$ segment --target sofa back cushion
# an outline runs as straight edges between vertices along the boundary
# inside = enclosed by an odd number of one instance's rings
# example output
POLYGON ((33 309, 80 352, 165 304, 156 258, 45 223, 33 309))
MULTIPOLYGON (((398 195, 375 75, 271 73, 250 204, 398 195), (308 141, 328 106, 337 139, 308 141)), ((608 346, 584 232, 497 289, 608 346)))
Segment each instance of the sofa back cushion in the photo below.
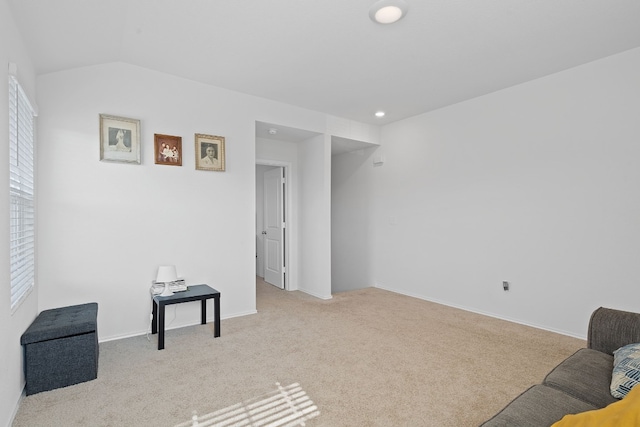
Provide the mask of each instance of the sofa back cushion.
POLYGON ((588 348, 603 352, 612 355, 615 350, 629 344, 640 342, 640 313, 635 313, 601 307, 594 311, 589 322, 588 338, 588 348))

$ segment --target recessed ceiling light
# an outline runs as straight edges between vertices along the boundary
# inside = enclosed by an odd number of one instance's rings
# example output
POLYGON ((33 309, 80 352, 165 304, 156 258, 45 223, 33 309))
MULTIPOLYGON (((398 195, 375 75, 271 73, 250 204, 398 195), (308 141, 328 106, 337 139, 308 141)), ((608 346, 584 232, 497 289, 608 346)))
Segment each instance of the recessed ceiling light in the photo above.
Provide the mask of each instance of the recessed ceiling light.
POLYGON ((370 8, 369 15, 371 19, 375 22, 383 24, 388 24, 396 22, 406 15, 408 8, 407 3, 403 0, 379 0, 370 8))
POLYGON ((375 114, 376 117, 380 118, 385 116, 385 112, 383 111, 377 111, 375 114))

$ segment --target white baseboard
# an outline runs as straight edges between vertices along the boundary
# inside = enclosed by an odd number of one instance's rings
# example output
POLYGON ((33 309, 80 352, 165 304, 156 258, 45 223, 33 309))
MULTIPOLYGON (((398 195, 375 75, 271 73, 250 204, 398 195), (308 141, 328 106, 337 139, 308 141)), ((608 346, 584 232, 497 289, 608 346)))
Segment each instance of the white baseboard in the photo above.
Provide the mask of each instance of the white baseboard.
POLYGON ((450 303, 448 302, 426 297, 421 295, 404 292, 399 291, 395 289, 388 288, 377 283, 374 287, 380 289, 415 298, 458 309, 486 316, 518 324, 567 336, 583 340, 587 340, 585 336, 580 336, 566 331, 554 329, 531 323, 507 317, 493 313, 486 312, 472 308, 450 303))
MULTIPOLYGON (((99 337, 99 343, 107 342, 117 340, 134 337, 147 335, 150 332, 146 329, 143 331, 135 331, 131 333, 107 337, 99 337)), ((196 321, 187 323, 172 325, 165 325, 165 331, 175 329, 191 326, 201 325, 199 321, 196 321)), ((230 319, 236 317, 240 317, 253 314, 257 314, 257 310, 252 310, 245 312, 235 313, 231 315, 221 317, 221 320, 230 319)), ((207 319, 207 323, 215 321, 213 320, 215 319, 208 316, 207 319)))
POLYGON ((324 295, 318 294, 308 290, 304 289, 297 289, 300 291, 317 298, 325 300, 329 300, 332 299, 332 295, 324 295))
POLYGON ((13 424, 18 411, 23 399, 25 398, 26 394, 26 382, 24 385, 20 396, 14 407, 12 414, 11 413, 9 424, 5 427, 11 427, 13 424))

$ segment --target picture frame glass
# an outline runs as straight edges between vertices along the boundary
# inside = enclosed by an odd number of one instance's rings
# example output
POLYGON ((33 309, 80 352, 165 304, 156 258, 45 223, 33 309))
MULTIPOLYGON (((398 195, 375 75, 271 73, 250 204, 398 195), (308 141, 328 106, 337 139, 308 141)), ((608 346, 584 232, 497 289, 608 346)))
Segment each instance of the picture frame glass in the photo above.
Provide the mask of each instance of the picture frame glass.
POLYGON ((154 134, 154 142, 155 164, 179 166, 182 166, 182 137, 176 136, 158 134, 154 134))
POLYGON ((140 164, 140 120, 100 114, 100 160, 112 162, 140 164))
POLYGON ((196 134, 195 138, 196 170, 225 171, 225 137, 202 134, 196 134))

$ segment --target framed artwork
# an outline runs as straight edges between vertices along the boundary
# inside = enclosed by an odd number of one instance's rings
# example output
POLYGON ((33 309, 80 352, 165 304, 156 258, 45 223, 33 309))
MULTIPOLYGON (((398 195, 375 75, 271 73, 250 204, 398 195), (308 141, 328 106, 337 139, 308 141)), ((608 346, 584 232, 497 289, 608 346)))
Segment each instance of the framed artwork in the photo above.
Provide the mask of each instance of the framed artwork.
POLYGON ((195 134, 195 153, 196 157, 195 162, 197 170, 218 171, 225 171, 225 137, 202 134, 195 134))
POLYGON ((100 160, 111 162, 140 164, 141 160, 140 120, 114 116, 104 114, 100 114, 100 160))
POLYGON ((158 134, 154 134, 155 164, 182 166, 182 138, 179 136, 174 136, 158 134))

